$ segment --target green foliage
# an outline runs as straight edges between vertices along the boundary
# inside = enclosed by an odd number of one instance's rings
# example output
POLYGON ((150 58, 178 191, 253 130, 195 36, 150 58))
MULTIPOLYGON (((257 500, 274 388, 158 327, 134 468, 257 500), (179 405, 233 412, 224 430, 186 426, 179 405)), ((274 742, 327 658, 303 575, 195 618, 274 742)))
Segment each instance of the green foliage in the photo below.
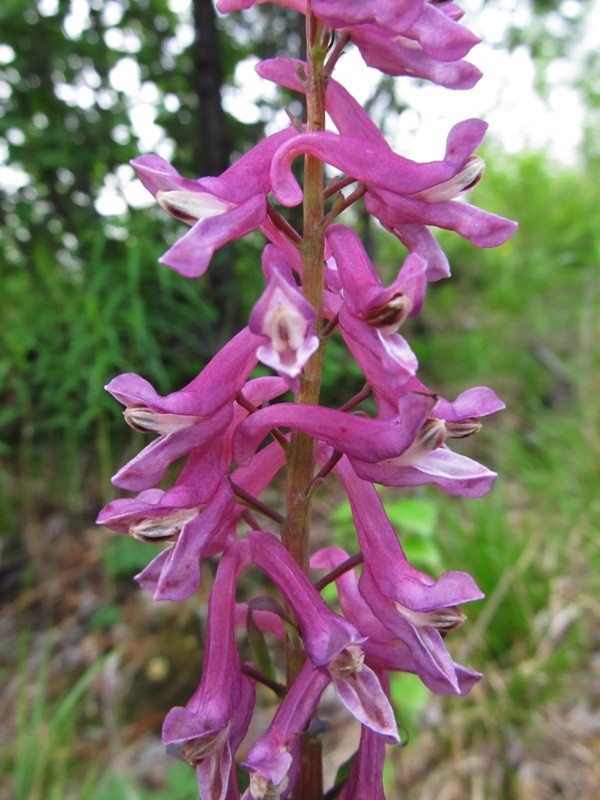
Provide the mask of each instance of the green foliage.
POLYGON ((114 772, 109 772, 107 776, 101 779, 89 795, 89 800, 139 800, 188 800, 197 793, 197 784, 196 771, 190 768, 188 764, 173 762, 166 771, 164 788, 152 789, 139 786, 131 777, 114 772))
MULTIPOLYGON (((425 499, 400 497, 391 498, 388 493, 384 505, 390 521, 399 534, 402 546, 408 559, 414 566, 427 572, 437 572, 441 570, 440 553, 433 535, 436 521, 436 509, 433 502, 425 499)), ((345 500, 338 504, 332 512, 330 518, 333 537, 336 545, 346 550, 351 554, 356 552, 358 546, 351 509, 349 501, 345 500)))
POLYGON ((107 542, 102 549, 102 559, 104 569, 107 575, 114 579, 123 578, 130 580, 132 576, 143 569, 149 562, 155 551, 152 546, 146 547, 141 543, 128 536, 119 536, 107 542))
POLYGON ((11 776, 12 790, 11 797, 15 800, 32 800, 64 797, 76 759, 76 752, 73 745, 81 718, 81 703, 83 697, 114 653, 106 654, 78 678, 59 701, 51 701, 48 696, 48 683, 50 672, 51 638, 48 634, 44 640, 38 657, 28 656, 29 636, 22 637, 22 649, 19 673, 21 677, 17 698, 17 724, 14 739, 6 749, 0 762, 0 776, 11 776), (30 692, 31 674, 35 663, 34 692, 30 692))

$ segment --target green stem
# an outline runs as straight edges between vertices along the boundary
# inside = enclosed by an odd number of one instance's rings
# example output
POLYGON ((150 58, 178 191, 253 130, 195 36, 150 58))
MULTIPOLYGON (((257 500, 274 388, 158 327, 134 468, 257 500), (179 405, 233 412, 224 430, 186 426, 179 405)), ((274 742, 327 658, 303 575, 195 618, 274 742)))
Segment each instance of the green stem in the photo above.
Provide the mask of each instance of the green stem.
MULTIPOLYGON (((313 477, 315 466, 316 444, 312 438, 299 430, 292 433, 289 451, 286 494, 287 506, 287 523, 282 530, 283 543, 301 569, 308 575, 309 538, 311 515, 311 499, 304 496, 304 492, 313 477)), ((324 210, 324 163, 307 154, 304 167, 304 226, 302 247, 304 297, 312 304, 316 315, 315 330, 321 330, 323 313, 324 234, 323 226, 324 210)), ((326 34, 321 23, 313 17, 308 0, 306 18, 307 54, 307 81, 306 90, 308 131, 324 131, 326 77, 324 67, 328 44, 326 34)), ((303 737, 301 749, 301 765, 293 796, 293 800, 322 800, 322 753, 319 737, 303 737)), ((323 341, 319 349, 308 362, 301 377, 296 402, 302 404, 318 404, 322 377, 323 341)), ((291 685, 300 671, 306 657, 301 645, 288 639, 286 646, 287 684, 291 685)))

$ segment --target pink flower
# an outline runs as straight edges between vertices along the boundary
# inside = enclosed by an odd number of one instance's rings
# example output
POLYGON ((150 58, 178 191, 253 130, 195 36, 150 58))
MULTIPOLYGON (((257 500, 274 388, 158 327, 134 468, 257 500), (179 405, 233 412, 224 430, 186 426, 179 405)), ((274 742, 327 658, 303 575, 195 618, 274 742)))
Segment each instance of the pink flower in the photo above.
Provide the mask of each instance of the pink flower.
POLYGON ((165 745, 180 745, 183 758, 197 769, 200 794, 203 800, 226 800, 232 796, 231 791, 237 789, 233 756, 245 735, 252 715, 254 703, 254 689, 251 681, 241 673, 241 666, 235 643, 234 616, 236 579, 249 562, 248 545, 247 541, 238 541, 221 558, 210 597, 202 678, 197 690, 185 707, 175 707, 168 713, 163 726, 162 738, 165 745))
POLYGON ((278 587, 295 612, 306 651, 314 667, 322 670, 331 678, 339 698, 360 722, 370 727, 390 741, 397 742, 398 738, 393 712, 375 674, 363 664, 363 654, 360 646, 364 639, 352 624, 333 612, 329 608, 283 546, 273 535, 264 532, 252 531, 248 534, 253 560, 278 587))
MULTIPOLYGON (((206 552, 213 537, 219 532, 234 504, 233 493, 227 482, 223 482, 215 493, 203 503, 191 499, 186 503, 183 497, 171 499, 177 492, 177 484, 168 493, 158 489, 146 490, 133 499, 118 499, 106 506, 98 517, 97 522, 113 530, 130 535, 143 541, 158 543, 173 542, 170 548, 163 550, 150 566, 153 577, 151 584, 155 599, 168 600, 182 600, 192 595, 198 588, 200 581, 200 559, 206 552)), ((144 586, 147 569, 138 578, 144 586)))
POLYGON ((437 582, 409 565, 373 485, 359 479, 346 459, 342 459, 334 469, 343 482, 349 497, 360 546, 364 560, 359 585, 360 592, 372 612, 394 637, 401 640, 409 649, 419 675, 425 684, 435 692, 442 683, 446 693, 461 693, 461 686, 455 666, 446 649, 440 631, 452 630, 463 622, 465 618, 458 606, 484 597, 471 576, 460 572, 447 572, 437 582))
MULTIPOLYGON (((172 535, 173 543, 159 554, 135 579, 145 589, 152 592, 155 599, 183 600, 192 595, 200 585, 200 559, 228 550, 236 538, 236 530, 246 506, 235 503, 228 483, 224 483, 193 526, 172 535)), ((285 461, 285 455, 279 443, 273 443, 260 451, 248 466, 235 470, 231 476, 235 484, 248 493, 258 498, 285 461)), ((209 482, 210 473, 201 472, 196 476, 199 483, 209 482)), ((185 509, 174 509, 174 513, 188 513, 185 509)), ((113 527, 108 521, 100 520, 104 524, 113 527)), ((152 509, 141 509, 142 515, 152 509)), ((185 496, 180 499, 185 504, 185 496)), ((173 490, 166 494, 172 496, 173 490)))
POLYGON ((283 142, 296 135, 296 130, 290 128, 265 139, 243 156, 219 177, 206 177, 196 181, 183 178, 168 162, 156 155, 140 156, 131 162, 144 186, 154 195, 161 206, 174 217, 192 226, 190 231, 167 251, 160 260, 186 277, 198 277, 206 271, 214 252, 228 242, 244 237, 267 222, 267 196, 271 188, 269 172, 273 154, 283 142))
POLYGON ((234 435, 233 448, 235 461, 241 465, 248 464, 260 443, 273 427, 286 427, 301 430, 315 438, 354 458, 375 464, 383 460, 397 457, 410 447, 436 401, 432 396, 414 392, 410 392, 403 396, 401 413, 386 419, 372 419, 320 406, 283 403, 259 410, 246 418, 237 428, 234 435))
MULTIPOLYGON (((418 674, 420 671, 410 649, 404 641, 393 634, 373 612, 359 591, 356 568, 345 572, 336 579, 340 605, 346 619, 352 622, 368 638, 362 646, 365 654, 365 662, 377 672, 384 671, 397 671, 418 674)), ((456 683, 449 682, 445 674, 430 670, 426 674, 426 684, 433 691, 439 694, 467 694, 482 675, 453 662, 453 669, 456 676, 456 683)), ((311 568, 329 571, 339 566, 349 558, 349 554, 339 548, 329 547, 316 552, 310 559, 311 568)))
POLYGON ((265 248, 263 255, 263 267, 267 281, 266 290, 253 308, 249 321, 249 329, 258 336, 266 337, 268 341, 257 349, 258 359, 281 375, 286 377, 291 385, 295 386, 297 379, 308 360, 319 347, 319 340, 311 326, 316 316, 313 308, 304 298, 293 280, 291 269, 281 251, 272 244, 265 248))
MULTIPOLYGON (((311 0, 312 13, 327 26, 347 36, 358 48, 366 63, 390 75, 409 75, 428 79, 450 88, 461 89, 471 88, 481 76, 480 70, 461 60, 480 40, 456 21, 463 15, 452 3, 443 4, 441 8, 423 0, 402 0, 392 3, 387 0, 311 0)), ((246 9, 258 3, 274 2, 302 13, 306 11, 305 0, 219 0, 216 7, 224 13, 246 9)))
POLYGON ((198 376, 184 388, 165 397, 160 396, 146 380, 132 373, 123 374, 113 379, 105 388, 126 407, 124 414, 126 421, 137 431, 159 434, 157 438, 117 472, 113 479, 115 485, 135 492, 154 486, 162 477, 169 464, 196 448, 202 447, 219 437, 229 425, 233 417, 233 397, 243 386, 256 363, 256 350, 261 340, 245 328, 238 334, 215 356, 198 376))
POLYGON ((339 327, 345 341, 368 381, 382 392, 395 396, 416 373, 417 360, 407 343, 397 332, 407 317, 417 315, 421 308, 426 285, 426 262, 415 253, 409 256, 392 285, 384 288, 356 233, 341 225, 332 225, 327 231, 327 238, 339 273, 344 301, 339 312, 339 327))
POLYGON ((283 699, 266 734, 256 741, 250 749, 244 761, 244 767, 250 771, 250 787, 241 800, 269 800, 292 790, 296 771, 298 767, 297 758, 300 745, 300 736, 304 733, 324 690, 331 681, 331 676, 315 668, 307 661, 283 699))
MULTIPOLYGON (((365 480, 388 486, 416 486, 428 484, 436 484, 447 493, 475 498, 481 497, 489 492, 497 474, 472 459, 454 452, 445 445, 447 438, 464 438, 477 432, 481 426, 478 418, 505 408, 503 402, 488 387, 476 387, 460 395, 454 403, 430 395, 434 403, 427 418, 419 430, 410 446, 396 456, 375 462, 359 457, 351 458, 352 464, 358 475, 365 480)), ((417 378, 412 378, 395 404, 375 389, 381 419, 394 419, 413 392, 430 392, 417 378)))

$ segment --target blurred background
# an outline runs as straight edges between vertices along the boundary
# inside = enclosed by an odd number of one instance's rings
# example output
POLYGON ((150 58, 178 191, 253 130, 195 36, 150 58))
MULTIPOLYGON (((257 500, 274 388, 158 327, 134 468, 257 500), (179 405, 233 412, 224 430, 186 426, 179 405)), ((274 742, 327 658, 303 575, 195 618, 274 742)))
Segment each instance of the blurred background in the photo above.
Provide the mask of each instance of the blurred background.
MULTIPOLYGON (((159 210, 135 179, 128 161, 141 152, 158 152, 188 177, 218 173, 262 136, 286 124, 284 106, 301 115, 299 100, 256 82, 255 60, 284 52, 301 56, 301 33, 294 15, 269 4, 240 17, 219 18, 209 0, 4 0, 0 7, 0 582, 0 799, 5 800, 181 800, 195 796, 195 771, 162 755, 161 720, 171 705, 186 703, 200 677, 203 603, 210 588, 210 565, 199 597, 175 609, 152 602, 131 579, 156 554, 152 547, 93 526, 100 507, 116 496, 109 476, 141 447, 140 437, 122 425, 121 408, 102 388, 118 372, 137 371, 165 394, 184 385, 245 320, 261 289, 260 236, 235 243, 218 254, 203 279, 189 282, 156 262, 182 228, 159 210)), ((428 160, 441 156, 447 131, 458 118, 483 115, 492 125, 483 150, 488 172, 470 199, 479 206, 520 221, 518 235, 497 250, 478 250, 454 234, 439 234, 453 269, 453 280, 430 286, 423 314, 403 329, 420 360, 422 380, 450 399, 474 384, 491 385, 509 406, 463 449, 501 474, 490 497, 468 502, 429 489, 385 494, 388 511, 413 562, 435 577, 448 568, 471 572, 487 595, 448 644, 455 659, 487 675, 468 698, 438 698, 404 675, 392 683, 393 699, 410 744, 389 754, 388 798, 418 800, 593 798, 600 796, 599 518, 600 259, 600 67, 592 36, 600 30, 598 0, 469 0, 466 24, 486 39, 471 58, 487 73, 477 90, 463 95, 369 74, 360 83, 351 52, 340 70, 401 153, 428 160)), ((357 213, 355 220, 384 279, 393 279, 404 257, 401 245, 357 213)), ((362 385, 335 339, 325 374, 324 401, 337 406, 362 385)), ((316 498, 315 525, 339 543, 350 542, 348 507, 334 490, 316 498)), ((333 720, 331 756, 350 755, 344 720, 333 720)), ((267 714, 273 702, 267 692, 260 695, 267 714)))

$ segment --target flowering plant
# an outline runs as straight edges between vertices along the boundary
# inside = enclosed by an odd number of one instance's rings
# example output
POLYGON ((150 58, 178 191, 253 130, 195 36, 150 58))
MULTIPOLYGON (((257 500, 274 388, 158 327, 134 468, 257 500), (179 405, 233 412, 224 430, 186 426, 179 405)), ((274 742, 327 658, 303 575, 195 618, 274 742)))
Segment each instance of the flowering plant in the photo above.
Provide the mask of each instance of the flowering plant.
MULTIPOLYGON (((262 259, 265 287, 245 326, 188 386, 162 398, 145 379, 131 373, 117 377, 106 387, 125 407, 125 420, 137 430, 158 436, 114 476, 114 484, 139 494, 112 502, 100 513, 99 523, 138 539, 167 544, 136 580, 157 599, 177 601, 190 597, 199 587, 201 559, 219 556, 209 604, 206 648, 200 685, 185 707, 172 708, 164 722, 163 742, 197 769, 201 800, 270 799, 321 800, 323 793, 319 727, 314 718, 321 695, 329 683, 360 726, 360 747, 339 798, 384 798, 382 775, 386 745, 400 740, 389 695, 389 672, 414 672, 433 692, 462 695, 482 676, 453 662, 443 637, 465 621, 460 605, 483 597, 471 575, 449 571, 436 580, 410 565, 373 484, 400 487, 434 484, 450 494, 479 498, 490 490, 496 473, 447 447, 447 441, 477 433, 481 418, 504 407, 491 389, 476 386, 449 402, 417 379, 418 361, 399 330, 405 320, 421 312, 428 282, 449 277, 449 265, 428 226, 452 229, 478 246, 497 246, 512 236, 515 224, 457 199, 481 178, 485 164, 474 152, 484 137, 486 123, 471 118, 451 128, 443 159, 420 164, 395 153, 358 102, 331 75, 344 48, 356 45, 366 63, 390 75, 419 77, 453 89, 470 89, 480 73, 463 59, 478 39, 459 23, 461 13, 455 3, 408 0, 278 0, 306 16, 307 62, 278 58, 258 65, 259 75, 304 95, 307 119, 266 138, 220 176, 189 180, 156 155, 134 159, 137 174, 165 211, 192 227, 160 260, 190 279, 204 274, 216 249, 259 228, 267 240, 262 259), (357 536, 353 554, 332 546, 310 553, 311 495, 327 475, 340 481, 349 498, 357 536), (409 252, 392 285, 384 286, 357 234, 341 221, 346 210, 359 201, 409 252), (329 337, 337 329, 367 380, 361 393, 331 409, 319 404, 323 360, 329 337), (256 681, 271 687, 282 700, 269 729, 239 754, 252 716, 256 681), (252 564, 279 589, 287 607, 263 598, 236 605, 236 580, 252 564), (285 641, 286 681, 279 684, 264 651, 265 631, 285 641), (286 485, 285 515, 265 504, 259 496, 283 468, 286 485), (246 626, 254 647, 254 662, 242 663, 236 644, 235 626, 246 626), (170 464, 185 457, 183 468, 170 489, 156 488, 170 464), (339 613, 328 606, 319 591, 334 580, 338 585, 339 613), (285 217, 284 209, 303 204, 303 229, 297 231, 285 217), (249 774, 247 790, 239 789, 235 753, 249 774), (277 373, 273 377, 251 378, 258 360, 277 373), (302 186, 291 169, 296 157, 305 160, 302 186), (374 399, 375 416, 356 409, 369 395, 374 399), (328 571, 316 584, 310 578, 310 568, 328 571), (325 163, 340 173, 325 184, 325 163)), ((219 0, 217 7, 226 14, 250 7, 258 0, 219 0)))

